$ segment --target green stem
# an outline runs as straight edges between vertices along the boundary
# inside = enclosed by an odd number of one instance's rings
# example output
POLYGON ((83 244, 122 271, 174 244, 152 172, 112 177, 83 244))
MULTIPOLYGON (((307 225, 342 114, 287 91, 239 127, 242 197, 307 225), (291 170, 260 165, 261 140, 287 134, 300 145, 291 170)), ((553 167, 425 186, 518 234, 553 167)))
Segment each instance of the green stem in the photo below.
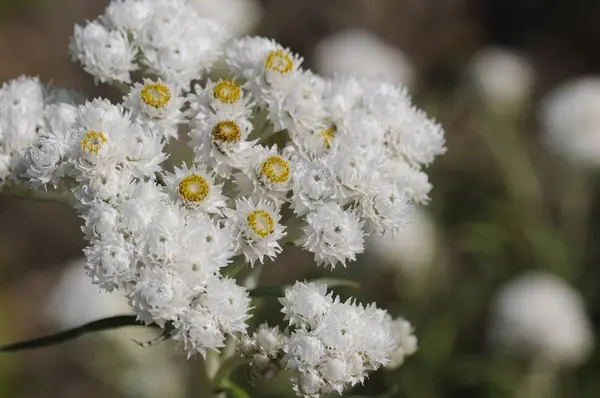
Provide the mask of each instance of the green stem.
POLYGON ((3 187, 2 194, 16 198, 30 201, 59 203, 65 205, 71 205, 71 194, 67 191, 45 191, 32 189, 28 189, 15 185, 10 185, 3 187))

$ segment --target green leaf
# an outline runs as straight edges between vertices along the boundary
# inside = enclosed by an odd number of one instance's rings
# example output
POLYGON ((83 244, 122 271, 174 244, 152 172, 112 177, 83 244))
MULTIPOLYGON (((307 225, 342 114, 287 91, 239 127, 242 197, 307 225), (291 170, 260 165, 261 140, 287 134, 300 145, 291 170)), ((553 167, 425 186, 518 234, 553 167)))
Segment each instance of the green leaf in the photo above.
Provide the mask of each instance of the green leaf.
MULTIPOLYGON (((261 286, 251 290, 249 293, 251 297, 280 297, 284 295, 285 289, 289 288, 293 285, 268 285, 264 286, 261 286)), ((350 280, 338 278, 319 278, 307 281, 319 284, 325 284, 329 288, 335 288, 346 287, 355 289, 360 288, 360 283, 350 280)))
POLYGON ((81 336, 85 334, 115 329, 127 326, 144 326, 144 324, 138 322, 135 315, 121 315, 102 319, 85 324, 79 327, 67 330, 59 333, 38 338, 11 344, 0 347, 0 352, 14 352, 29 349, 33 349, 45 347, 61 343, 81 336))

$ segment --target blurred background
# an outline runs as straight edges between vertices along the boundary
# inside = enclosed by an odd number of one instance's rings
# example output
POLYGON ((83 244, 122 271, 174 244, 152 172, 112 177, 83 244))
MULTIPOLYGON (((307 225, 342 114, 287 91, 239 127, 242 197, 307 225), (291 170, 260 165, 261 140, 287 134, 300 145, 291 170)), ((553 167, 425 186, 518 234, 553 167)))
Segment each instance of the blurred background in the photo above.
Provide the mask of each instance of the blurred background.
MULTIPOLYGON (((367 253, 340 274, 361 281, 362 290, 341 292, 378 305, 413 322, 421 349, 397 371, 380 371, 349 394, 356 396, 428 398, 455 397, 503 397, 536 398, 600 396, 600 282, 600 50, 600 2, 586 0, 193 0, 202 14, 221 19, 235 27, 237 33, 270 36, 304 56, 306 65, 325 75, 338 72, 381 77, 408 85, 417 103, 446 128, 448 152, 429 169, 433 187, 430 205, 418 211, 410 225, 398 235, 369 240, 367 253)), ((0 344, 54 332, 109 315, 128 313, 127 305, 121 297, 100 295, 84 274, 80 257, 84 243, 78 217, 67 206, 23 201, 0 195, 0 344)), ((59 397, 149 397, 198 398, 194 362, 169 343, 150 348, 139 347, 134 341, 150 341, 157 333, 134 327, 88 336, 55 347, 0 356, 0 397, 15 398, 59 397)), ((106 86, 95 86, 91 78, 68 59, 67 46, 74 24, 93 19, 105 8, 107 0, 0 0, 0 82, 25 74, 39 76, 42 81, 93 96, 119 97, 106 86)), ((265 269, 263 284, 284 283, 320 275, 309 255, 291 250, 265 269)), ((283 374, 279 383, 261 384, 238 372, 237 381, 247 388, 251 397, 292 397, 283 374)), ((276 322, 277 303, 268 302, 261 311, 276 322)))

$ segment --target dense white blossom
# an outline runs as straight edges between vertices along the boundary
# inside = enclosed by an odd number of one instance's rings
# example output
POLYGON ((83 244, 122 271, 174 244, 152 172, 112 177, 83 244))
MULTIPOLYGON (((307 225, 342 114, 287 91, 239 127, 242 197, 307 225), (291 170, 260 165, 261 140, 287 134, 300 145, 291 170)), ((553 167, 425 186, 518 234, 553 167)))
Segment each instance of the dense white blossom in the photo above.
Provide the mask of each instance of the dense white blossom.
POLYGON ((362 382, 368 373, 382 366, 398 365, 417 348, 410 323, 393 319, 383 310, 333 298, 324 285, 296 283, 281 299, 287 329, 263 325, 249 332, 247 323, 252 307, 248 289, 260 268, 238 272, 241 268, 276 259, 289 244, 311 251, 317 264, 332 268, 353 261, 364 249, 365 236, 392 234, 405 227, 416 204, 427 203, 431 187, 425 168, 446 150, 442 128, 414 105, 406 89, 394 83, 351 76, 322 77, 304 68, 302 57, 272 40, 260 37, 230 38, 229 30, 219 22, 202 17, 189 0, 113 0, 100 18, 75 29, 71 53, 97 81, 115 85, 124 96, 117 104, 101 98, 83 100, 48 92, 37 79, 23 77, 4 84, 0 91, 0 179, 69 195, 83 221, 82 231, 89 243, 85 249, 87 274, 102 291, 123 293, 139 320, 164 327, 190 356, 224 348, 227 341, 238 342, 238 351, 250 357, 253 370, 261 377, 271 380, 282 367, 296 373, 294 388, 300 396, 317 397, 362 382))

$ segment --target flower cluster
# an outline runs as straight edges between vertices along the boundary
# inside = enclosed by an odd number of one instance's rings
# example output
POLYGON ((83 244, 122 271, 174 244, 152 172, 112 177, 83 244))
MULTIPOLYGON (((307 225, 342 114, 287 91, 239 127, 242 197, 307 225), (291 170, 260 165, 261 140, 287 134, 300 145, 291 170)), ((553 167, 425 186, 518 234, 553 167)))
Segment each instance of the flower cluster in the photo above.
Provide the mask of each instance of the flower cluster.
POLYGON ((297 372, 299 376, 293 379, 294 387, 299 396, 308 397, 317 397, 330 392, 341 393, 347 386, 362 382, 369 372, 377 369, 382 366, 399 366, 406 356, 413 354, 418 346, 409 323, 403 319, 392 320, 390 315, 372 305, 367 306, 357 305, 350 301, 342 302, 328 293, 325 285, 298 282, 291 288, 286 290, 285 297, 279 299, 283 306, 282 311, 289 322, 291 331, 280 333, 278 328, 269 328, 267 324, 262 324, 251 338, 247 338, 240 346, 240 351, 245 355, 252 355, 252 366, 266 378, 272 377, 273 371, 279 365, 287 370, 297 372))
MULTIPOLYGON (((123 90, 123 102, 116 104, 100 98, 77 105, 48 103, 37 80, 22 78, 7 84, 0 93, 2 146, 7 163, 22 161, 18 175, 34 186, 72 192, 75 205, 85 222, 87 273, 105 291, 122 290, 141 321, 169 327, 175 339, 182 341, 190 355, 222 348, 227 335, 245 335, 250 308, 248 292, 231 278, 243 263, 252 267, 281 254, 284 243, 300 246, 312 253, 317 264, 332 268, 354 260, 363 250, 365 236, 396 232, 406 224, 414 207, 427 202, 431 187, 424 169, 445 151, 443 129, 412 104, 406 89, 385 82, 348 76, 322 77, 302 67, 302 58, 276 42, 262 37, 230 38, 225 27, 200 17, 186 0, 114 0, 99 19, 75 29, 71 53, 97 81, 110 83, 123 90), (188 150, 176 155, 189 161, 171 167, 167 162, 171 141, 187 142, 188 150), (18 145, 9 139, 19 135, 18 145)), ((383 310, 336 301, 312 285, 297 285, 283 303, 294 331, 284 347, 286 367, 303 373, 297 387, 307 396, 329 389, 339 391, 347 384, 361 381, 366 373, 414 351, 414 343, 402 343, 398 352, 398 333, 410 336, 410 325, 393 323, 383 310), (320 358, 303 358, 302 338, 323 345, 320 358), (313 292, 310 300, 302 295, 313 292)))
POLYGON ((25 165, 34 163, 38 165, 41 169, 32 169, 30 174, 39 177, 38 173, 43 173, 44 165, 51 160, 46 158, 45 154, 33 148, 29 150, 35 140, 45 141, 44 132, 59 133, 65 130, 75 119, 75 108, 72 104, 71 96, 66 91, 45 89, 37 78, 29 78, 23 76, 3 84, 0 90, 0 182, 3 184, 9 181, 25 183, 22 179, 25 165), (23 159, 26 155, 30 159, 23 159))

